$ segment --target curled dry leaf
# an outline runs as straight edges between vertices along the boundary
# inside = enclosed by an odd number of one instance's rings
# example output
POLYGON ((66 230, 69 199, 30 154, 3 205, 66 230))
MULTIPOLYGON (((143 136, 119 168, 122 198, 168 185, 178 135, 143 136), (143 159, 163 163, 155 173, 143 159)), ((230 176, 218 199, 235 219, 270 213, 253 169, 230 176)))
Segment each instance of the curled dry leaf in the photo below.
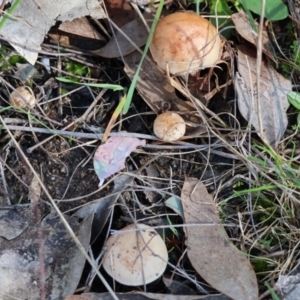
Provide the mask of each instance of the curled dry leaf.
POLYGON ((124 25, 137 18, 139 17, 134 9, 133 11, 130 1, 118 0, 106 0, 105 3, 105 7, 107 11, 109 19, 110 20, 115 24, 120 27, 124 25))
POLYGON ((216 206, 212 198, 208 193, 203 183, 197 179, 193 178, 187 178, 184 183, 181 196, 183 205, 185 224, 196 224, 193 226, 187 226, 185 229, 186 237, 187 253, 191 263, 197 272, 212 286, 221 292, 235 300, 258 300, 258 289, 256 277, 251 265, 245 254, 241 253, 230 241, 221 223, 216 206))
POLYGON ((125 160, 130 154, 133 151, 139 146, 145 146, 146 144, 145 140, 140 140, 136 138, 128 137, 111 137, 102 145, 100 145, 96 151, 94 158, 94 168, 97 175, 100 180, 99 187, 103 184, 104 180, 110 176, 121 170, 125 167, 125 160))
MULTIPOLYGON (((241 11, 241 12, 233 14, 231 17, 233 22, 234 22, 236 29, 240 36, 255 46, 257 46, 257 39, 258 35, 257 35, 252 27, 248 17, 245 13, 246 12, 241 11)), ((268 33, 266 29, 263 29, 262 36, 262 49, 263 53, 267 55, 268 57, 274 61, 275 61, 273 54, 272 46, 268 36, 268 33)), ((258 23, 255 23, 257 27, 258 27, 258 23)))
POLYGON ((69 33, 83 37, 93 39, 105 41, 105 39, 91 24, 87 19, 86 17, 82 17, 73 20, 64 22, 59 26, 59 30, 60 30, 66 33, 69 33))
POLYGON ((259 78, 257 78, 257 61, 254 53, 246 46, 240 46, 238 52, 238 69, 239 73, 236 77, 236 84, 235 84, 238 96, 238 101, 239 109, 244 118, 256 129, 258 134, 262 139, 267 141, 270 145, 276 148, 286 129, 288 122, 286 112, 289 106, 287 95, 292 89, 291 81, 286 79, 272 68, 272 66, 263 61, 261 63, 261 73, 259 78), (260 94, 258 98, 257 84, 260 83, 260 94), (262 131, 260 128, 260 123, 262 126, 262 131))
POLYGON ((93 52, 98 55, 107 58, 115 58, 123 56, 128 54, 136 50, 136 47, 140 47, 145 45, 149 34, 147 29, 141 19, 139 17, 125 25, 119 29, 114 29, 115 32, 114 35, 106 45, 102 48, 93 52), (130 38, 131 42, 128 40, 130 38))

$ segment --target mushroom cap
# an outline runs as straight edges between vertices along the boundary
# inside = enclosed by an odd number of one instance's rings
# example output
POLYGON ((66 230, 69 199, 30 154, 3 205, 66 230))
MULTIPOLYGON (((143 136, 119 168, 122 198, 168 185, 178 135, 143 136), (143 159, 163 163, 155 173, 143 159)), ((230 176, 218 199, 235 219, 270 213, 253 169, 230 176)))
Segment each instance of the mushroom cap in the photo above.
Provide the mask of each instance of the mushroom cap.
POLYGON ((108 249, 103 258, 103 266, 106 272, 118 282, 128 286, 138 286, 152 282, 161 276, 164 272, 166 268, 168 258, 168 254, 165 243, 157 232, 149 226, 144 224, 133 224, 125 227, 120 231, 131 230, 135 231, 126 232, 110 236, 105 245, 108 249), (136 231, 135 229, 141 229, 136 231))
POLYGON ((190 73, 200 68, 204 68, 212 66, 219 58, 221 46, 221 41, 216 28, 206 19, 193 12, 176 12, 163 18, 158 22, 150 47, 151 54, 154 60, 162 69, 166 70, 167 63, 171 74, 179 73, 184 74, 190 73))
POLYGON ((182 117, 178 114, 173 112, 167 112, 160 115, 158 115, 154 122, 153 127, 154 134, 159 138, 167 142, 170 142, 175 141, 179 139, 183 136, 184 136, 186 130, 186 126, 184 121, 182 117))
POLYGON ((27 86, 18 86, 10 95, 10 103, 12 106, 24 109, 32 107, 36 104, 36 99, 34 94, 31 88, 27 86))

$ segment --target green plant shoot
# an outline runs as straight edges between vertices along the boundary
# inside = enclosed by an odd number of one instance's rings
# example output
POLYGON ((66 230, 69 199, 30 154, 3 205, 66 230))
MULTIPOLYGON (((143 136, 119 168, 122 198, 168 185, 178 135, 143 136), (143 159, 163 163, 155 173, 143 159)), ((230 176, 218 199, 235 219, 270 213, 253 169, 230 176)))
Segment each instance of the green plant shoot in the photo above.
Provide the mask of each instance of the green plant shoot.
POLYGON ((160 0, 160 2, 157 10, 155 16, 154 20, 152 24, 150 32, 142 55, 141 60, 134 76, 127 95, 125 104, 123 110, 124 115, 128 112, 132 99, 134 90, 135 90, 136 85, 141 67, 148 51, 154 32, 159 19, 161 14, 164 3, 164 0, 160 0))
POLYGON ((0 31, 1 31, 5 24, 10 18, 11 20, 12 15, 19 5, 21 4, 22 0, 16 0, 12 5, 7 11, 0 22, 0 31))
POLYGON ((56 77, 56 80, 66 83, 70 83, 75 84, 92 87, 104 88, 105 89, 110 89, 114 91, 119 91, 124 89, 122 86, 118 85, 110 84, 92 83, 80 83, 68 78, 64 77, 56 77))

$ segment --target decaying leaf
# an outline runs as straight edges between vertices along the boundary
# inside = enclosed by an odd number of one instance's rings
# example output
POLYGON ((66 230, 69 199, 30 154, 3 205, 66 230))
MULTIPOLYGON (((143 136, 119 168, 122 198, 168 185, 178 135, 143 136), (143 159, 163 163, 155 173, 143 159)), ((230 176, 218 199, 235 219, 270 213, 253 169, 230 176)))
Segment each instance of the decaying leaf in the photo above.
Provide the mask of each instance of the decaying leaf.
POLYGON ((255 274, 250 263, 245 254, 238 251, 230 241, 221 223, 216 206, 203 183, 197 179, 193 178, 186 178, 181 195, 185 219, 185 224, 196 224, 193 226, 185 226, 186 236, 187 253, 191 263, 197 272, 212 286, 221 292, 235 300, 258 300, 258 288, 255 274))
POLYGON ((8 240, 14 239, 18 236, 27 228, 29 224, 26 219, 21 216, 18 212, 12 209, 4 210, 6 209, 1 209, 0 212, 0 242, 2 237, 8 240))
POLYGON ((83 37, 89 38, 91 39, 102 40, 104 41, 105 39, 91 24, 87 19, 86 17, 80 17, 82 18, 77 18, 71 21, 67 21, 62 23, 59 27, 59 30, 64 31, 64 32, 74 34, 83 37))
POLYGON ((141 19, 138 18, 126 24, 118 30, 114 28, 114 35, 106 45, 102 48, 93 52, 97 54, 97 55, 108 58, 115 58, 123 56, 128 54, 136 50, 136 47, 140 47, 145 45, 149 34, 147 29, 145 25, 141 19), (130 38, 131 42, 128 40, 130 38))
POLYGON ((279 278, 275 286, 277 287, 281 294, 281 298, 279 299, 286 300, 296 300, 300 299, 300 273, 293 275, 279 275, 279 278))
POLYGON ((97 175, 100 181, 99 187, 103 185, 104 180, 110 176, 121 170, 125 167, 125 160, 130 154, 133 151, 140 146, 145 146, 146 144, 145 140, 140 140, 136 138, 128 137, 111 137, 102 145, 100 145, 96 151, 94 158, 94 168, 97 175))
POLYGON ((48 30, 58 21, 63 21, 72 20, 79 17, 89 15, 97 19, 104 18, 106 15, 100 5, 98 0, 75 0, 66 2, 64 1, 57 1, 37 0, 33 1, 29 0, 23 0, 14 12, 13 16, 7 21, 1 31, 1 36, 11 44, 29 63, 34 64, 41 49, 40 45, 43 41, 48 30))
POLYGON ((90 51, 98 48, 99 44, 107 42, 106 38, 99 33, 86 17, 80 17, 82 18, 77 18, 71 21, 66 21, 61 23, 57 30, 55 27, 51 29, 49 33, 48 32, 48 37, 50 37, 54 43, 66 47, 73 47, 78 48, 84 51, 90 51))
MULTIPOLYGON (((235 25, 235 27, 240 36, 255 46, 257 46, 258 40, 258 35, 254 30, 252 27, 248 17, 245 12, 241 11, 240 12, 233 14, 232 14, 231 18, 235 25)), ((272 45, 268 36, 268 33, 266 29, 263 29, 262 36, 262 49, 263 53, 267 55, 268 57, 274 61, 275 61, 275 59, 273 55, 272 45)), ((255 24, 258 26, 257 22, 255 24)))
POLYGON ((278 73, 268 64, 263 61, 261 63, 261 73, 259 78, 257 78, 257 61, 253 52, 249 47, 244 46, 240 46, 238 52, 238 72, 235 84, 238 96, 239 109, 244 118, 257 130, 258 135, 267 141, 271 146, 276 148, 286 129, 288 122, 286 112, 289 106, 287 95, 292 89, 291 81, 286 79, 278 73), (260 85, 260 96, 258 102, 257 91, 257 85, 258 81, 260 85), (260 121, 261 119, 262 130, 260 130, 260 121))
MULTIPOLYGON (((15 208, 18 214, 25 218, 28 223, 27 229, 11 240, 6 240, 0 237, 0 299, 6 300, 11 299, 24 299, 37 300, 41 299, 41 290, 45 291, 45 299, 62 299, 68 295, 74 293, 80 279, 85 263, 85 258, 56 213, 51 213, 43 219, 40 225, 37 225, 37 220, 32 211, 32 206, 15 208)), ((90 232, 92 220, 92 216, 87 217, 80 224, 76 218, 65 216, 70 226, 73 230, 84 248, 87 249, 90 241, 90 232)), ((15 229, 13 220, 10 225, 15 229)))
POLYGON ((119 0, 106 0, 105 2, 105 6, 107 10, 108 14, 110 20, 120 27, 124 25, 137 18, 138 16, 135 10, 133 10, 131 5, 130 5, 129 1, 119 0))

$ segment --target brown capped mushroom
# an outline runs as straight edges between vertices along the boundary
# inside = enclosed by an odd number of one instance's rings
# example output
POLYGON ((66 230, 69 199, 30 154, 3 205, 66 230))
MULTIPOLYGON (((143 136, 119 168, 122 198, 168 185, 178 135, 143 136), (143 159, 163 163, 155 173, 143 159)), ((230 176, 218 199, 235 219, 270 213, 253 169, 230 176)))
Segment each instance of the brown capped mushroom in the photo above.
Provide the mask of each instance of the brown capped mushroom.
POLYGON ((153 127, 154 134, 159 138, 163 140, 163 141, 170 142, 175 141, 179 139, 183 136, 184 136, 186 129, 186 125, 183 119, 179 114, 172 112, 167 112, 160 115, 158 115, 154 122, 153 127))
POLYGON ((125 226, 121 231, 132 230, 132 231, 117 234, 110 236, 105 245, 107 249, 103 259, 103 266, 106 272, 118 282, 130 286, 137 286, 150 283, 159 278, 164 272, 166 268, 168 257, 168 253, 164 242, 158 233, 154 229, 147 225, 143 224, 132 225, 125 226))
POLYGON ((158 23, 150 46, 150 50, 153 58, 160 67, 165 70, 167 65, 171 74, 179 73, 182 75, 195 72, 195 70, 212 66, 219 59, 221 47, 221 41, 216 28, 206 19, 193 12, 176 12, 161 19, 158 23))
POLYGON ((26 109, 33 107, 36 103, 36 99, 34 94, 30 87, 26 86, 18 86, 10 95, 10 104, 15 107, 19 108, 26 109))

